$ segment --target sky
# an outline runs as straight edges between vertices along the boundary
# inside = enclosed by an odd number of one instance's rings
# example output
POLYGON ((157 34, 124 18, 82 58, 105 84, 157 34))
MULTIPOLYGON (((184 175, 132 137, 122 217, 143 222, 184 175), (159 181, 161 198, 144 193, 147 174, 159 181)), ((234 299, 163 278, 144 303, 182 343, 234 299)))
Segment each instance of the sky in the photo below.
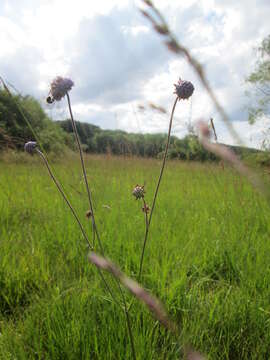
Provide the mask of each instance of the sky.
MULTIPOLYGON (((193 82, 195 89, 192 99, 178 103, 173 127, 173 134, 181 138, 186 134, 189 125, 194 125, 198 119, 214 119, 219 141, 230 144, 237 144, 230 135, 216 110, 193 70, 184 58, 168 51, 161 36, 154 31, 151 25, 138 9, 147 9, 142 0, 100 0, 96 1, 82 0, 73 1, 63 0, 0 0, 0 75, 24 95, 28 94, 37 98, 48 114, 55 120, 62 120, 68 117, 67 105, 64 100, 49 106, 46 101, 51 81, 58 75, 71 78, 76 83, 70 94, 75 118, 80 121, 92 123, 104 129, 119 129, 131 132, 154 133, 167 131, 170 111, 175 98, 174 85, 180 77, 193 82), (161 114, 150 108, 149 103, 164 107, 166 114, 161 114), (140 111, 140 106, 144 106, 144 111, 140 111)), ((162 12, 178 41, 189 49, 196 58, 204 67, 205 73, 221 104, 226 110, 233 125, 246 145, 259 148, 264 138, 264 131, 269 123, 268 119, 263 119, 251 127, 248 123, 247 107, 251 99, 244 93, 248 89, 245 79, 256 66, 256 48, 270 32, 270 0, 184 0, 155 0, 155 4, 162 12)))

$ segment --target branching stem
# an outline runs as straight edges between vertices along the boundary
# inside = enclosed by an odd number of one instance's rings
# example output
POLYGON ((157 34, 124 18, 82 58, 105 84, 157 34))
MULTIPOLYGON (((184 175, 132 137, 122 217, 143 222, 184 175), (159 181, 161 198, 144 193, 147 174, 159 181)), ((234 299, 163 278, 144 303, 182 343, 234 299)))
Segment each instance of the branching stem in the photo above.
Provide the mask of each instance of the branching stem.
POLYGON ((92 224, 93 240, 93 244, 95 241, 95 234, 96 234, 100 249, 100 250, 103 256, 104 255, 104 251, 99 234, 97 228, 95 220, 95 216, 94 211, 92 198, 87 178, 84 160, 83 158, 83 154, 80 142, 78 133, 74 119, 71 106, 70 98, 68 92, 66 95, 67 97, 68 105, 71 118, 72 128, 73 126, 73 131, 75 136, 79 151, 81 163, 83 174, 85 184, 87 192, 90 209, 91 213, 92 224))
POLYGON ((140 282, 141 277, 142 273, 144 256, 145 252, 146 245, 148 238, 150 226, 155 206, 158 193, 163 174, 166 162, 168 151, 170 140, 172 124, 174 114, 177 102, 178 102, 178 97, 176 97, 176 98, 173 105, 171 114, 168 132, 166 145, 165 149, 161 168, 160 173, 155 191, 153 200, 150 212, 149 219, 147 222, 147 225, 145 229, 145 234, 143 246, 140 261, 140 266, 139 270, 138 281, 140 282))

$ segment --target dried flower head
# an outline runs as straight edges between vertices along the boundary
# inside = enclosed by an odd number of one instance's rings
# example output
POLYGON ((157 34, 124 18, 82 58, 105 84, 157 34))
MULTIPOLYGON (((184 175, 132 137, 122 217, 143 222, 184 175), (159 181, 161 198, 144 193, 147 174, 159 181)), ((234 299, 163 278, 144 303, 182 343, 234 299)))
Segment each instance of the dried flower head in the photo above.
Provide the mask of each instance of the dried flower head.
POLYGON ((87 219, 91 218, 92 217, 92 213, 91 210, 87 210, 86 214, 85 214, 87 219))
POLYGON ((66 95, 68 91, 70 91, 74 84, 72 80, 67 78, 63 78, 59 76, 52 81, 50 91, 51 96, 54 100, 59 101, 66 95))
POLYGON ((177 84, 174 84, 175 88, 175 92, 174 93, 178 95, 179 100, 182 99, 188 99, 192 95, 194 91, 194 87, 192 83, 189 81, 180 80, 182 79, 180 77, 179 80, 177 84))
POLYGON ((146 203, 145 203, 143 207, 142 206, 142 211, 147 214, 148 212, 149 214, 150 208, 146 203))
POLYGON ((37 142, 33 141, 28 141, 30 142, 25 143, 24 148, 24 150, 30 154, 33 154, 37 145, 37 142))
POLYGON ((137 184, 133 190, 132 194, 133 194, 134 197, 135 195, 136 200, 143 198, 145 193, 144 186, 141 186, 137 184))

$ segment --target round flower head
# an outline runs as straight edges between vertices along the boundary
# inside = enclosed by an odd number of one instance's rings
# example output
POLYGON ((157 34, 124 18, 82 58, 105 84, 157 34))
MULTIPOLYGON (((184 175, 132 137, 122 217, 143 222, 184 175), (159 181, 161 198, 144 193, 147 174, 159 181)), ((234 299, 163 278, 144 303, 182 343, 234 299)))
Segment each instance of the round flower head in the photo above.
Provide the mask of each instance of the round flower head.
POLYGON ((135 195, 136 200, 143 198, 145 193, 144 186, 136 185, 132 193, 134 197, 135 195))
POLYGON ((33 141, 28 141, 30 142, 25 143, 24 148, 24 150, 30 154, 33 154, 37 145, 37 143, 33 141))
POLYGON ((194 88, 193 84, 189 81, 180 80, 182 79, 180 77, 179 80, 177 84, 174 84, 175 88, 175 92, 174 93, 178 95, 179 100, 182 99, 187 99, 193 94, 194 88))
POLYGON ((66 95, 68 91, 70 91, 72 87, 74 84, 72 80, 67 78, 63 78, 59 76, 52 81, 51 86, 50 93, 53 99, 59 101, 66 95))
POLYGON ((87 219, 90 219, 92 217, 92 213, 91 210, 87 210, 86 214, 85 214, 87 219))

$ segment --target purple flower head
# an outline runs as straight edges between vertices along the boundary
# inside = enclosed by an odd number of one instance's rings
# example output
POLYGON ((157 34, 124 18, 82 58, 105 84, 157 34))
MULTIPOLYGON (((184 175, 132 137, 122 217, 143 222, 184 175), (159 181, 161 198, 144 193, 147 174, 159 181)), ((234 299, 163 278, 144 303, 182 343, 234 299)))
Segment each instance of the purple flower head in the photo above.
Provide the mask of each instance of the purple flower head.
POLYGON ((24 150, 30 154, 33 154, 37 145, 37 142, 33 141, 28 141, 30 142, 25 143, 24 148, 24 150))
POLYGON ((189 81, 180 80, 182 79, 180 77, 179 80, 177 84, 174 84, 175 88, 175 92, 174 93, 178 95, 179 100, 182 99, 187 99, 193 94, 194 88, 193 84, 189 81))
POLYGON ((132 192, 133 196, 135 196, 136 200, 143 198, 145 193, 144 186, 136 185, 132 192))
POLYGON ((74 85, 73 81, 71 79, 65 78, 58 76, 53 80, 51 84, 50 93, 53 99, 57 101, 60 101, 74 85))

